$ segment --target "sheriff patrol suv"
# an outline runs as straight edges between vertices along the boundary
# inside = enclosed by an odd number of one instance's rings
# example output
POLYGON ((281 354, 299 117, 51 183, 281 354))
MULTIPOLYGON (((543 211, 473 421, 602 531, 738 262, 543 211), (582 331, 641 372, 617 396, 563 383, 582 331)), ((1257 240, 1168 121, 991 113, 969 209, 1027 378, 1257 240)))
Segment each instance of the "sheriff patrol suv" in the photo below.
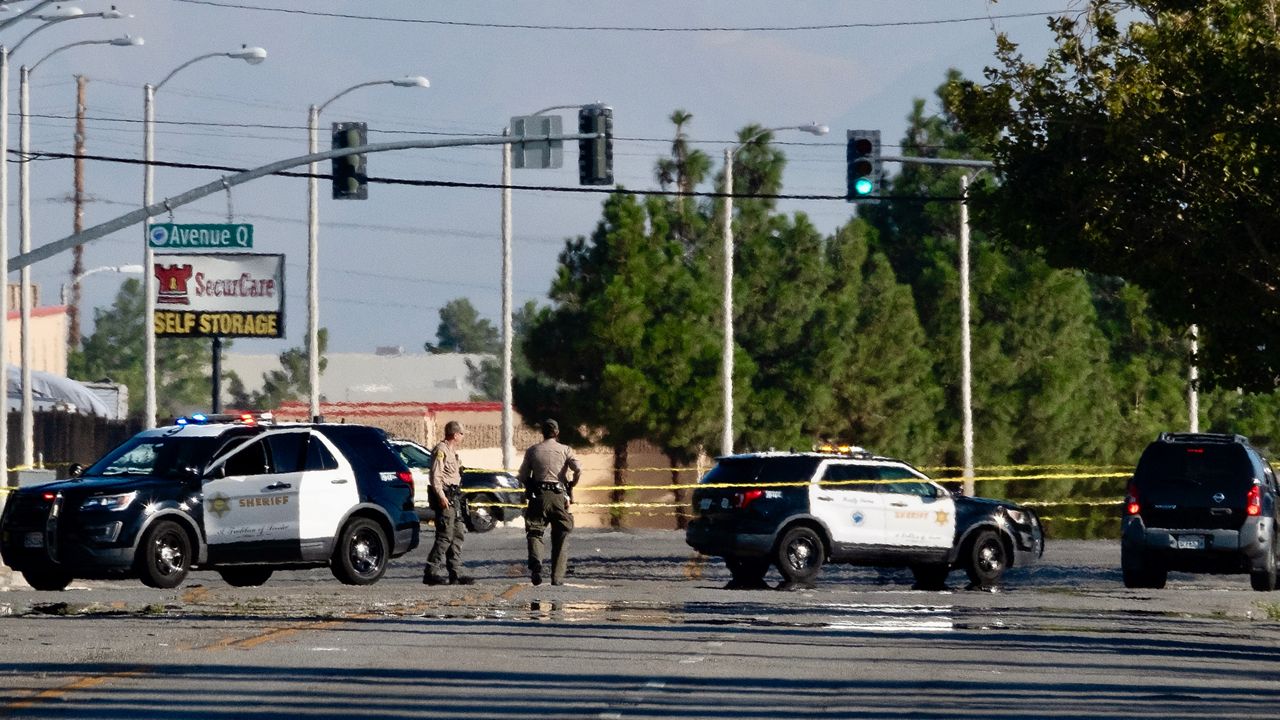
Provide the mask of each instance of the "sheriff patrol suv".
POLYGON ((1009 502, 954 495, 905 462, 851 448, 839 452, 783 453, 777 452, 749 453, 720 458, 693 493, 695 518, 687 528, 686 542, 702 554, 723 557, 736 586, 758 586, 771 565, 775 565, 786 582, 806 583, 816 579, 825 563, 911 568, 920 589, 942 589, 952 569, 962 568, 976 588, 998 585, 1007 567, 1035 562, 1044 551, 1043 530, 1034 512, 1009 502))
POLYGON ((0 555, 37 590, 62 590, 75 578, 137 577, 152 588, 178 587, 193 567, 217 570, 230 585, 252 586, 264 584, 275 570, 329 565, 340 582, 357 585, 373 583, 383 575, 389 559, 411 551, 418 543, 419 527, 413 504, 412 477, 378 428, 346 424, 267 424, 261 416, 196 417, 176 425, 143 431, 113 450, 74 479, 19 490, 9 499, 0 523, 0 555))

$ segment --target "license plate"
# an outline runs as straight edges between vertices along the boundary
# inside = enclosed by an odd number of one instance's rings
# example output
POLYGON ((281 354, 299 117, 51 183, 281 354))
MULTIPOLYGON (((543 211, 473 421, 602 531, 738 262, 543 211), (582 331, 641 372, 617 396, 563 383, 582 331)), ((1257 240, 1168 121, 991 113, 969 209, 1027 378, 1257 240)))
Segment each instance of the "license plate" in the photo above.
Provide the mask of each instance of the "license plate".
POLYGON ((1178 549, 1201 550, 1205 548, 1205 537, 1196 535, 1198 536, 1178 536, 1176 539, 1176 546, 1178 549))
POLYGON ((41 532, 29 532, 24 536, 23 545, 27 548, 40 548, 44 546, 44 534, 41 532))

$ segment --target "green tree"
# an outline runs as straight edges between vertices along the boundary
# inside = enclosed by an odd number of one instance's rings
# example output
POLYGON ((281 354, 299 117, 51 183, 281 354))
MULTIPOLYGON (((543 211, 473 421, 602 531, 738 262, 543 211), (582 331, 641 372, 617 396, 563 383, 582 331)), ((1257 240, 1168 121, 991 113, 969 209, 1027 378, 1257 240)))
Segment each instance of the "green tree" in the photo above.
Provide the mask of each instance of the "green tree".
POLYGON ((984 223, 1009 243, 1041 252, 1054 266, 1079 268, 1132 281, 1150 293, 1150 310, 1172 327, 1200 324, 1204 339, 1199 360, 1207 383, 1271 391, 1280 375, 1280 241, 1271 229, 1280 226, 1280 188, 1271 181, 1280 171, 1280 87, 1280 36, 1274 0, 1090 0, 1082 10, 1050 21, 1057 43, 1042 62, 1029 61, 1004 35, 997 37, 996 60, 983 83, 956 83, 949 98, 965 128, 992 151, 1001 181, 979 194, 978 208, 984 223))
MULTIPOLYGON (((263 386, 261 390, 247 392, 241 380, 236 376, 227 386, 232 405, 239 409, 270 410, 277 408, 285 401, 299 400, 310 395, 309 365, 306 346, 287 349, 279 354, 281 369, 269 371, 263 374, 263 386)), ((319 369, 322 374, 327 366, 327 328, 319 328, 317 334, 319 353, 319 369)))
POLYGON ((481 318, 478 312, 467 298, 457 298, 446 303, 439 311, 440 321, 436 334, 437 344, 425 343, 423 348, 430 353, 494 353, 500 348, 499 332, 488 319, 481 318))
MULTIPOLYGON (((477 362, 470 359, 465 360, 468 370, 468 383, 478 390, 472 396, 472 400, 485 400, 494 401, 502 399, 501 359, 494 357, 484 357, 477 362)), ((512 313, 512 369, 513 381, 530 376, 532 371, 523 350, 524 341, 537 315, 537 303, 531 300, 512 313)), ((500 346, 496 352, 501 352, 500 346)))
MULTIPOLYGON (((129 413, 135 416, 142 415, 144 402, 144 297, 141 282, 135 278, 125 280, 110 309, 94 308, 94 334, 82 338, 82 346, 68 355, 68 375, 74 379, 93 381, 108 378, 129 388, 129 413)), ((208 408, 211 387, 209 341, 204 339, 180 339, 158 338, 156 345, 157 412, 161 418, 182 415, 194 408, 208 408)))

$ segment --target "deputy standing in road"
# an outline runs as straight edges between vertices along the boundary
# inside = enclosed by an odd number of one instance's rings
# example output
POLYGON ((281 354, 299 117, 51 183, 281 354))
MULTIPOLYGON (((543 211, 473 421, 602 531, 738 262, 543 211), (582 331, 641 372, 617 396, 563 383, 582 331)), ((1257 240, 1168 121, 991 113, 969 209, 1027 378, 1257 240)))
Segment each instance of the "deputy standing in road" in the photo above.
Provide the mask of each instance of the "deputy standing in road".
POLYGON ((545 529, 550 523, 552 539, 552 565, 551 584, 563 585, 567 564, 567 537, 573 528, 573 517, 570 511, 573 490, 580 478, 581 467, 572 449, 558 441, 559 429, 556 420, 548 419, 540 423, 544 441, 527 448, 519 473, 519 478, 525 489, 527 504, 525 516, 528 551, 528 565, 533 585, 540 585, 542 581, 544 538, 545 529))
POLYGON ((452 584, 469 585, 474 582, 473 578, 464 575, 461 555, 465 532, 462 512, 461 471, 457 451, 464 433, 462 425, 456 421, 449 421, 445 427, 445 438, 432 450, 432 462, 429 474, 430 493, 429 504, 435 515, 435 538, 424 573, 423 582, 429 585, 452 584), (447 562, 448 579, 440 574, 441 566, 447 562))

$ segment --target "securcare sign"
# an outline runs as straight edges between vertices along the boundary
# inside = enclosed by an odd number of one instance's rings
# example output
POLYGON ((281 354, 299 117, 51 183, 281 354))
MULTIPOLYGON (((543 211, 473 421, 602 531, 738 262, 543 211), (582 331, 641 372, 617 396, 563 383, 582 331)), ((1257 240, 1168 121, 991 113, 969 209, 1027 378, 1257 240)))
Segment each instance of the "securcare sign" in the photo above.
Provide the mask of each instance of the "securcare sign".
POLYGON ((156 253, 153 272, 157 281, 156 311, 153 319, 156 337, 247 337, 278 338, 284 336, 284 254, 218 253, 180 254, 156 253))

